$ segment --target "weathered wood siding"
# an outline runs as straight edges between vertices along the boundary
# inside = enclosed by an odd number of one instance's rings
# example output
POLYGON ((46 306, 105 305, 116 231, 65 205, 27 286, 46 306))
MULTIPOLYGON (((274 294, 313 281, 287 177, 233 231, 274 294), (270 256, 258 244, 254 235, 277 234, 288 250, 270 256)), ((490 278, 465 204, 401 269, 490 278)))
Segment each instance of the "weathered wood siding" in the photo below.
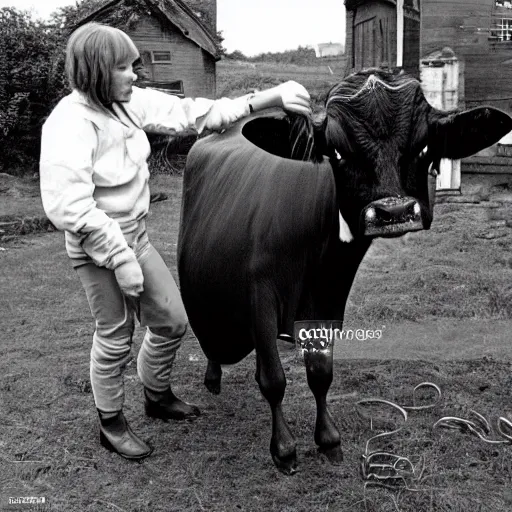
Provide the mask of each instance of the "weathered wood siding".
POLYGON ((158 19, 149 16, 141 19, 129 34, 142 54, 149 55, 150 50, 171 51, 171 63, 156 63, 146 62, 151 80, 156 81, 167 81, 182 80, 186 97, 202 97, 215 98, 215 59, 186 37, 177 29, 171 29, 167 24, 164 30, 158 19))
POLYGON ((404 24, 403 65, 404 70, 414 76, 419 77, 420 45, 420 12, 406 7, 405 8, 404 24))
POLYGON ((347 11, 346 52, 348 64, 352 71, 359 70, 363 68, 385 65, 396 63, 396 9, 391 5, 374 0, 361 5, 352 11, 347 11))
MULTIPOLYGON (((393 2, 378 0, 369 0, 351 10, 347 10, 346 23, 346 43, 347 67, 350 72, 369 67, 395 67, 397 58, 397 19, 396 6, 393 2)), ((409 0, 405 2, 404 31, 404 45, 403 66, 406 71, 417 76, 419 72, 420 23, 417 8, 417 1, 409 0)))
POLYGON ((447 46, 451 48, 464 66, 465 73, 464 80, 465 85, 464 98, 467 107, 473 107, 484 103, 493 105, 508 111, 512 111, 512 65, 505 62, 512 59, 512 42, 496 42, 490 39, 491 29, 497 17, 512 18, 512 10, 503 8, 495 8, 495 0, 422 0, 422 17, 421 56, 424 57, 432 52, 447 46))

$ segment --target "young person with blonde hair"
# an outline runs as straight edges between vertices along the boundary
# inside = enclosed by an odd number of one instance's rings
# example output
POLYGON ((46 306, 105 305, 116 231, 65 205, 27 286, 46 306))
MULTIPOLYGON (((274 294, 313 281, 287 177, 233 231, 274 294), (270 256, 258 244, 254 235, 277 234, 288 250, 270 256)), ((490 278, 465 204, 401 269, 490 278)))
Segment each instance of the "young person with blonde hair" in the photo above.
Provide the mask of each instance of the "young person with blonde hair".
POLYGON ((141 459, 151 454, 152 448, 131 430, 122 412, 124 400, 123 370, 130 358, 135 313, 146 332, 137 360, 137 371, 144 387, 146 415, 166 420, 191 418, 198 415, 200 410, 176 397, 170 386, 171 367, 187 326, 187 318, 178 288, 167 266, 149 241, 145 223, 150 201, 147 159, 151 150, 145 131, 156 131, 171 135, 187 130, 220 130, 255 110, 278 106, 297 113, 309 113, 309 94, 296 82, 287 82, 271 89, 232 100, 182 99, 153 90, 136 88, 134 68, 140 61, 139 52, 129 36, 118 29, 90 22, 76 30, 69 39, 66 51, 66 69, 72 92, 60 101, 42 127, 40 170, 42 202, 47 215, 57 228, 64 231, 67 252, 84 288, 96 324, 90 359, 90 377, 95 402, 99 416, 101 445, 128 459, 141 459))

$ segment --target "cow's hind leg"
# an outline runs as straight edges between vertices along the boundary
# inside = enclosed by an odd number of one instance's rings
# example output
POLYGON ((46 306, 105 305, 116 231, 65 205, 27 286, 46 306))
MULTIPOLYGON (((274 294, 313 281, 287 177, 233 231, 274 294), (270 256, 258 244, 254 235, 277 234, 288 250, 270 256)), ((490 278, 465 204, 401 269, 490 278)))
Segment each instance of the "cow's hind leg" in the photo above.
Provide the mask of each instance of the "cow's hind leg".
POLYGON ((282 401, 285 393, 286 381, 276 344, 277 331, 275 318, 273 322, 271 316, 266 318, 264 325, 254 325, 255 344, 257 357, 256 380, 263 395, 270 405, 272 416, 272 434, 270 446, 270 451, 274 462, 278 469, 288 475, 295 473, 297 464, 296 455, 296 441, 284 417, 282 409, 282 401))
POLYGON ((204 384, 209 391, 214 394, 220 394, 221 388, 221 382, 222 372, 221 365, 208 359, 208 362, 204 380, 204 384))
POLYGON ((318 351, 308 351, 305 356, 306 369, 308 384, 316 400, 317 414, 314 438, 320 452, 325 454, 332 463, 336 464, 340 463, 343 459, 342 451, 340 445, 340 435, 338 430, 330 413, 327 408, 326 397, 333 378, 333 370, 332 353, 328 354, 320 350, 318 351))

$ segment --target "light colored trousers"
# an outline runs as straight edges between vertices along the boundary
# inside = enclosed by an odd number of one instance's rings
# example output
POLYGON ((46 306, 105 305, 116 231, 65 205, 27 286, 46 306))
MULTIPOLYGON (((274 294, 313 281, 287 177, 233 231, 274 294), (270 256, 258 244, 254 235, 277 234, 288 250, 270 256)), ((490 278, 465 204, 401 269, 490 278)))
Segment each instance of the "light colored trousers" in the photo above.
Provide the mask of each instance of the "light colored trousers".
POLYGON ((124 401, 123 370, 130 359, 130 355, 134 328, 135 305, 140 308, 140 325, 147 328, 137 360, 137 372, 144 386, 156 392, 162 392, 169 388, 171 371, 175 356, 187 327, 187 318, 181 297, 175 281, 160 255, 149 242, 145 228, 130 245, 135 252, 144 276, 144 290, 135 304, 123 296, 115 278, 114 271, 98 266, 91 262, 78 266, 76 270, 85 290, 91 311, 96 323, 91 353, 90 372, 92 390, 97 408, 106 412, 121 411, 124 401))

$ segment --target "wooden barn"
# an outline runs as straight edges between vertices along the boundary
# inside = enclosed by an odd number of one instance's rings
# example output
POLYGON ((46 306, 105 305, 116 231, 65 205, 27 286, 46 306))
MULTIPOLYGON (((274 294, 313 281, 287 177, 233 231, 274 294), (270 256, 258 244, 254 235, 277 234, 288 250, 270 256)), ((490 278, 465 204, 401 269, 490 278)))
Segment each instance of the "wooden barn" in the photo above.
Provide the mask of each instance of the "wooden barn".
POLYGON ((496 0, 423 0, 421 30, 421 57, 424 58, 433 52, 449 47, 462 65, 463 75, 459 90, 459 106, 473 107, 483 104, 490 104, 508 111, 512 111, 512 2, 496 0))
POLYGON ((415 76, 419 76, 420 42, 420 0, 345 0, 346 14, 346 42, 345 49, 347 60, 347 65, 349 72, 356 71, 367 67, 402 68, 415 76))
POLYGON ((221 57, 216 41, 216 0, 202 3, 208 5, 210 12, 196 12, 180 0, 109 0, 85 17, 77 24, 77 28, 87 22, 95 21, 117 26, 127 32, 138 48, 146 68, 148 79, 147 85, 167 90, 181 96, 214 98, 216 93, 216 63, 221 57))

